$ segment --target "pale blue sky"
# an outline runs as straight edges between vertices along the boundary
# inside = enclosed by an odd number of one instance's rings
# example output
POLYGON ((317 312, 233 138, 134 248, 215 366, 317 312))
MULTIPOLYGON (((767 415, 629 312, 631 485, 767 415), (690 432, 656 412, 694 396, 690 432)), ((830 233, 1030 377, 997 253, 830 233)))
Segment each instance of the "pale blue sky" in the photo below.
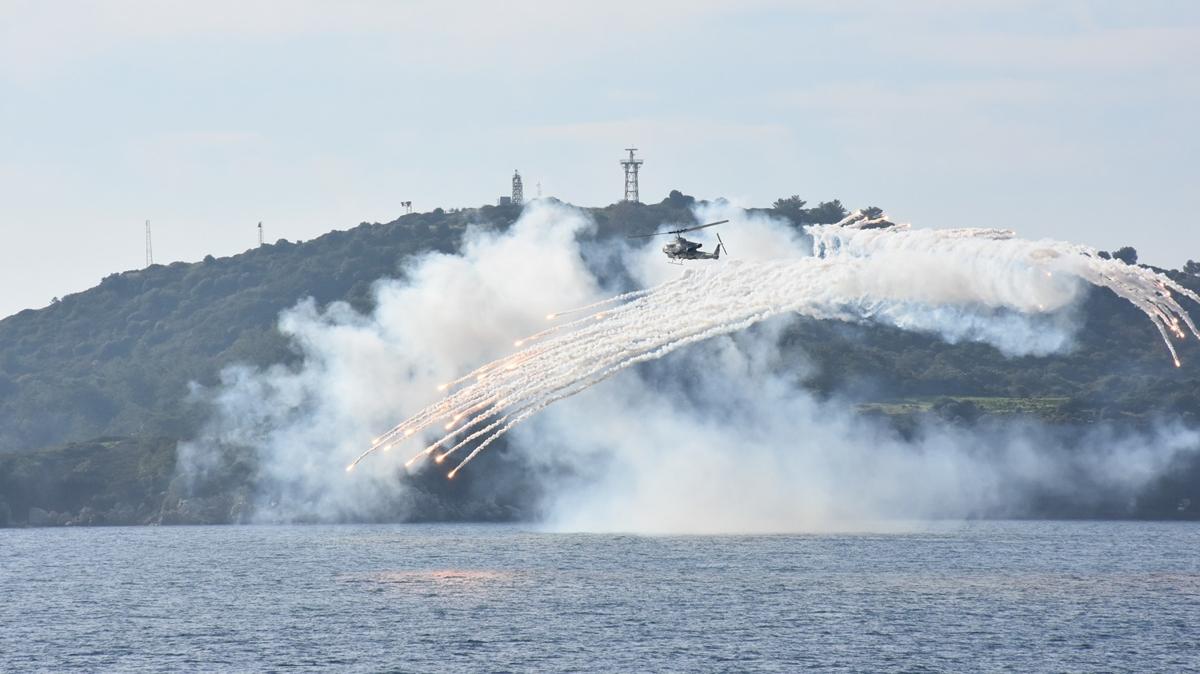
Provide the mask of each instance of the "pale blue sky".
POLYGON ((518 167, 528 187, 582 205, 608 205, 622 196, 621 148, 643 148, 642 200, 659 201, 672 189, 762 206, 794 192, 812 201, 837 197, 850 206, 875 204, 914 226, 996 226, 1108 248, 1132 243, 1150 263, 1173 267, 1200 255, 1200 231, 1190 214, 1200 176, 1195 118, 1200 96, 1200 2, 846 1, 494 2, 89 2, 0 0, 0 316, 90 287, 106 274, 142 266, 144 219, 153 220, 156 262, 235 254, 253 245, 259 219, 270 238, 309 239, 329 230, 396 218, 405 199, 419 210, 493 203, 518 167))

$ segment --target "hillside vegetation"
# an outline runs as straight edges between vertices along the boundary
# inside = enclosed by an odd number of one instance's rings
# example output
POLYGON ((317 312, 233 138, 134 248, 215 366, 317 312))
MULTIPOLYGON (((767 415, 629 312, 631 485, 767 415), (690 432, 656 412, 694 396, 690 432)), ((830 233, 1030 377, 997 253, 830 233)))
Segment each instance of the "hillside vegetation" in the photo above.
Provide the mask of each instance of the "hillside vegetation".
MULTIPOLYGON (((322 304, 341 299, 369 311, 373 281, 404 276, 407 261, 426 251, 455 251, 468 224, 503 230, 520 215, 516 206, 409 214, 388 223, 367 223, 302 243, 282 240, 232 257, 151 267, 108 276, 92 289, 62 298, 45 309, 24 311, 0 321, 0 523, 121 523, 238 520, 246 481, 224 492, 218 514, 180 509, 178 493, 169 508, 175 441, 195 434, 209 412, 189 394, 191 384, 214 385, 222 368, 237 362, 260 366, 293 361, 298 357, 276 328, 277 314, 307 296, 322 304)), ((1063 425, 1105 420, 1138 426, 1166 416, 1200 424, 1200 349, 1187 341, 1180 346, 1185 367, 1174 369, 1153 327, 1135 308, 1106 290, 1093 290, 1080 309, 1079 343, 1071 353, 1049 357, 1007 358, 989 346, 969 343, 950 345, 932 336, 885 327, 804 320, 795 320, 784 337, 785 354, 818 366, 804 385, 823 395, 840 395, 858 401, 863 412, 905 419, 930 414, 966 423, 987 415, 1031 415, 1063 425)), ((668 199, 653 205, 621 203, 588 211, 598 224, 591 238, 606 239, 652 230, 662 223, 693 223, 693 199, 674 191, 668 199)), ((795 224, 837 221, 846 212, 836 200, 810 207, 795 196, 764 210, 795 224)), ((1200 276, 1180 270, 1166 272, 1182 284, 1200 291, 1200 276)), ((481 516, 503 518, 512 513, 502 508, 481 516)))

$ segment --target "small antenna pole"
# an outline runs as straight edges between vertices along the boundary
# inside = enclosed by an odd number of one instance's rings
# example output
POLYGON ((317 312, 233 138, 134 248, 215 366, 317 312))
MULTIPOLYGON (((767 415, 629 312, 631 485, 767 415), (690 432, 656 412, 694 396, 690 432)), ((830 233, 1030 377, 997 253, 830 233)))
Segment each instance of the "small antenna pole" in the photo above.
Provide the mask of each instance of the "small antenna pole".
POLYGON ((148 267, 154 265, 153 258, 151 225, 149 220, 145 220, 145 266, 148 267))
POLYGON ((257 226, 258 234, 258 244, 261 248, 264 244, 264 232, 262 222, 260 221, 257 226))

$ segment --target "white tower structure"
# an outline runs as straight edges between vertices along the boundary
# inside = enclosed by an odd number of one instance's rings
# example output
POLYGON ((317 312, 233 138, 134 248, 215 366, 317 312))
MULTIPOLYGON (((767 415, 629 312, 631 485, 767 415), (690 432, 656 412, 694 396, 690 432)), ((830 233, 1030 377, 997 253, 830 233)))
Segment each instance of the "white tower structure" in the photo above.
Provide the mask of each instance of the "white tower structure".
POLYGON ((640 159, 635 159, 634 154, 638 148, 625 148, 629 154, 628 158, 620 161, 620 163, 624 168, 625 178, 624 201, 635 202, 639 202, 638 172, 640 167, 644 161, 640 159))
POLYGON ((145 260, 146 267, 152 266, 153 264, 152 240, 151 231, 151 225, 149 220, 145 220, 145 260))
POLYGON ((518 171, 514 170, 514 174, 512 180, 512 194, 511 196, 512 204, 519 206, 523 204, 523 184, 522 179, 518 171))

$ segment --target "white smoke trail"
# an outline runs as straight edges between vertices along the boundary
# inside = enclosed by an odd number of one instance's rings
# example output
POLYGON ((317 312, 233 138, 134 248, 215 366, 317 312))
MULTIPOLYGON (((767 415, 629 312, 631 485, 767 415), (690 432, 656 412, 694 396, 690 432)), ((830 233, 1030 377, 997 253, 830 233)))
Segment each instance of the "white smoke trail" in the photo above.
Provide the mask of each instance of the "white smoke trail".
POLYGON ((653 288, 594 303, 583 308, 608 307, 563 326, 536 333, 537 344, 490 363, 455 381, 460 387, 380 437, 348 467, 352 469, 367 456, 438 424, 448 432, 409 462, 431 454, 465 429, 480 427, 438 458, 442 459, 477 439, 480 443, 447 474, 451 478, 494 441, 547 406, 579 392, 635 364, 661 357, 683 346, 747 327, 777 314, 792 312, 820 319, 881 322, 908 329, 941 331, 950 337, 987 341, 1010 353, 1051 351, 1061 344, 1018 344, 1007 330, 990 330, 996 323, 967 321, 956 330, 952 322, 986 312, 1036 316, 1052 314, 1076 299, 1082 282, 1108 288, 1143 311, 1160 333, 1176 365, 1180 364, 1171 338, 1185 338, 1184 326, 1199 339, 1200 332, 1172 293, 1200 302, 1200 297, 1163 276, 1143 268, 1100 258, 1093 249, 1063 242, 1022 240, 1006 229, 917 230, 855 215, 836 225, 809 227, 814 256, 752 262, 731 260, 689 268, 680 277, 653 288))
POLYGON ((539 204, 527 207, 513 228, 473 227, 464 232, 461 251, 453 255, 429 252, 407 259, 402 280, 381 279, 373 289, 375 309, 366 315, 339 301, 322 308, 309 299, 280 314, 279 329, 300 356, 298 363, 260 368, 237 366, 224 370, 219 387, 196 387, 197 400, 211 406, 212 414, 197 437, 179 445, 179 471, 187 484, 197 485, 197 494, 208 494, 206 485, 232 483, 248 470, 254 486, 252 510, 260 521, 326 521, 390 518, 411 510, 412 490, 397 490, 395 475, 406 457, 381 452, 374 469, 347 481, 340 472, 371 438, 363 430, 389 426, 397 409, 419 409, 438 387, 461 374, 462 363, 491 361, 506 352, 514 338, 546 325, 546 307, 582 306, 608 294, 581 258, 577 241, 595 224, 578 210, 539 204))
POLYGON ((1122 424, 1064 428, 1021 418, 988 417, 965 427, 929 418, 902 434, 889 422, 860 415, 851 400, 836 396, 822 401, 796 386, 796 352, 781 346, 792 322, 783 317, 675 352, 652 370, 631 372, 546 411, 515 432, 510 451, 519 451, 526 472, 547 476, 552 488, 543 507, 544 525, 551 530, 688 534, 924 530, 929 520, 1086 514, 1128 515, 1156 480, 1177 470, 1200 449, 1200 433, 1169 420, 1136 431, 1122 424))

